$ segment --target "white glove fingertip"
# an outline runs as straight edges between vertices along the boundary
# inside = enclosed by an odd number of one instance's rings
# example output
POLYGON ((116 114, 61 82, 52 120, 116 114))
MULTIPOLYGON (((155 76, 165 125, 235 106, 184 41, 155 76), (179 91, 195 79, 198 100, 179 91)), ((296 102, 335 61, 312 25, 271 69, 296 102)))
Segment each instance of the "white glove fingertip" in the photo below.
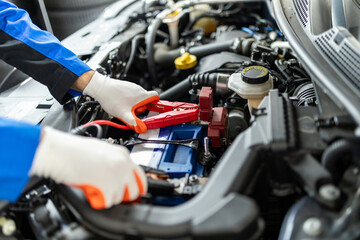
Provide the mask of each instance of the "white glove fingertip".
POLYGON ((122 120, 124 120, 128 125, 135 126, 137 125, 135 118, 132 114, 131 112, 128 112, 124 114, 122 120))
POLYGON ((143 194, 146 194, 148 188, 147 177, 145 173, 141 167, 134 163, 134 170, 137 174, 140 179, 140 181, 141 181, 144 192, 143 194))
POLYGON ((155 91, 148 91, 147 93, 149 97, 156 96, 159 94, 155 91))
POLYGON ((134 174, 131 174, 130 179, 128 183, 129 197, 129 201, 133 201, 137 199, 140 195, 139 187, 135 176, 134 174))

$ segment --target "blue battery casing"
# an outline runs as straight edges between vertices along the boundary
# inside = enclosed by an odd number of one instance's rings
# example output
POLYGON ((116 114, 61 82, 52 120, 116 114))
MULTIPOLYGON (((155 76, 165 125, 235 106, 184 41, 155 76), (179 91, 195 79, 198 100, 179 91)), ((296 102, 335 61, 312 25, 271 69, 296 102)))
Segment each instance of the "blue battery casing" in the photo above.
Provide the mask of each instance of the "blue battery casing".
MULTIPOLYGON (((197 161, 198 156, 198 152, 191 148, 185 146, 170 144, 160 144, 155 148, 153 149, 151 159, 148 165, 150 167, 156 168, 165 171, 169 174, 170 178, 179 178, 183 177, 187 174, 195 174, 201 177, 205 168, 197 161)), ((197 125, 181 124, 182 125, 170 126, 161 128, 159 134, 158 139, 169 140, 201 139, 203 138, 204 134, 202 126, 197 125)))
MULTIPOLYGON (((183 177, 187 174, 197 174, 201 177, 204 169, 202 165, 197 162, 197 153, 194 149, 184 146, 168 144, 165 148, 160 161, 159 162, 158 169, 166 171, 170 177, 174 178, 178 178, 183 177)), ((170 127, 171 129, 168 140, 201 139, 202 135, 202 127, 197 125, 191 125, 183 124, 170 127)))

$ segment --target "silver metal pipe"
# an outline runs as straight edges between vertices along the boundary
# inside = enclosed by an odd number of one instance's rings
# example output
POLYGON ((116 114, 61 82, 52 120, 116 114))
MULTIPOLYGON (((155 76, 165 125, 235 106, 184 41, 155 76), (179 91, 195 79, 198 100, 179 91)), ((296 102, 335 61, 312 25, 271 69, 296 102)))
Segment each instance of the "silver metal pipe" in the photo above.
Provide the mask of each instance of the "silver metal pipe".
POLYGON ((48 18, 47 10, 45 5, 44 0, 38 0, 38 2, 42 16, 44 21, 45 27, 47 31, 53 34, 53 32, 49 17, 48 18))

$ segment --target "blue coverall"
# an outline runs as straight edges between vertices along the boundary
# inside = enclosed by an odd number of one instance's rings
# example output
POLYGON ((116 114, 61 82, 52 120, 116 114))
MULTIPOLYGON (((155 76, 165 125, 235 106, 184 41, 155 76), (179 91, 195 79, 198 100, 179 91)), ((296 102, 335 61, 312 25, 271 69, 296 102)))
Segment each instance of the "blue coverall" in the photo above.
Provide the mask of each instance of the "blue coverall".
MULTIPOLYGON (((27 12, 6 1, 0 0, 0 58, 6 62, 16 67, 31 77, 47 86, 52 94, 60 103, 64 103, 72 97, 69 93, 69 89, 80 75, 92 69, 76 57, 77 56, 69 50, 62 46, 58 39, 48 32, 43 31, 33 24, 27 12)), ((0 200, 16 201, 29 179, 28 175, 39 141, 41 130, 40 126, 35 126, 7 119, 0 118, 0 200)))

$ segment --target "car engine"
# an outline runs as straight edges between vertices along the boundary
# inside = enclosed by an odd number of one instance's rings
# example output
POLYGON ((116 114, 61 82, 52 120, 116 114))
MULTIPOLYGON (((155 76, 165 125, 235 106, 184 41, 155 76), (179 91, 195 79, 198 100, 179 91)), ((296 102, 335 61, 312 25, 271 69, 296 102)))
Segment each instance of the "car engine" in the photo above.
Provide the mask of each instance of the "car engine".
POLYGON ((79 189, 53 183, 50 179, 32 179, 18 202, 1 207, 0 224, 3 239, 223 239, 359 239, 359 183, 358 140, 355 136, 356 123, 322 87, 299 59, 273 18, 271 7, 268 1, 160 1, 121 0, 108 7, 100 17, 64 40, 63 44, 73 51, 92 68, 110 77, 139 84, 148 90, 156 90, 160 97, 160 102, 137 116, 155 125, 140 135, 126 128, 121 121, 107 114, 95 99, 82 95, 62 106, 54 105, 42 123, 78 135, 98 138, 111 144, 120 144, 130 149, 132 159, 146 171, 149 184, 148 193, 136 202, 98 211, 91 208, 79 189), (334 114, 330 116, 320 115, 320 108, 332 108, 334 114))

